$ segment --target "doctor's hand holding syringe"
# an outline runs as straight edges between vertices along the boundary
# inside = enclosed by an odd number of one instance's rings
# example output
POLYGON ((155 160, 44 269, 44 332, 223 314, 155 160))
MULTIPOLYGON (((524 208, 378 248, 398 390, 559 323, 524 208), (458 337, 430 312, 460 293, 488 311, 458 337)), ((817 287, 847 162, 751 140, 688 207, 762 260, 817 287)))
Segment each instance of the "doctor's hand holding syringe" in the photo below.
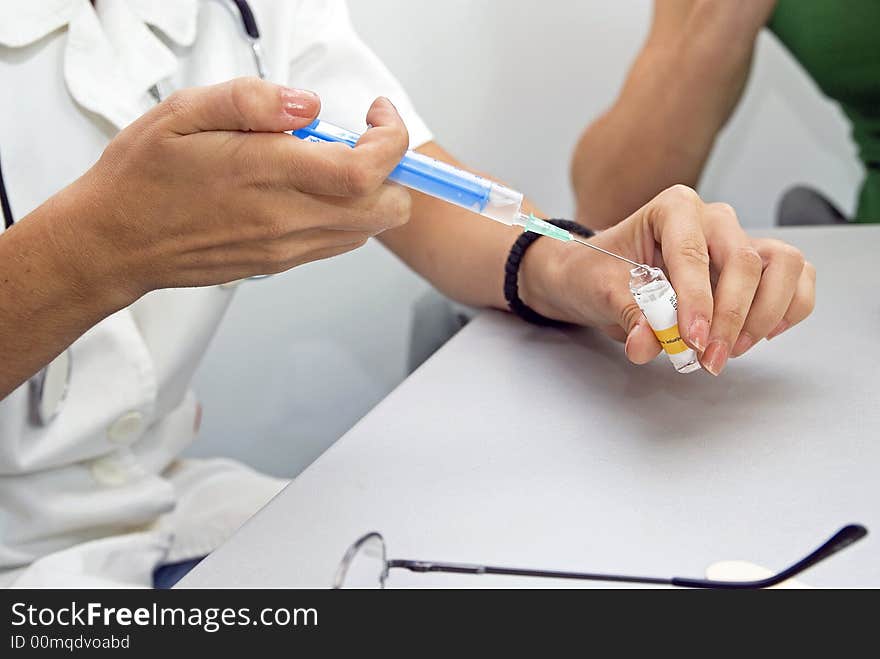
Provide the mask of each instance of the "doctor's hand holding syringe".
MULTIPOLYGON (((470 305, 506 309, 505 275, 512 247, 524 228, 552 230, 535 220, 527 200, 515 213, 486 220, 445 200, 386 184, 407 154, 408 133, 391 102, 377 99, 365 117, 370 126, 354 147, 292 138, 287 132, 309 129, 321 109, 315 95, 253 79, 240 79, 178 92, 119 133, 92 168, 0 236, 0 262, 7 265, 0 293, 0 401, 94 325, 152 290, 217 284, 280 271, 355 249, 375 235, 400 258, 450 297, 470 305)), ((678 295, 678 321, 681 337, 714 375, 720 373, 729 357, 798 323, 812 311, 815 275, 798 251, 782 242, 750 240, 727 205, 705 204, 691 189, 677 186, 662 193, 630 217, 588 242, 639 264, 664 267, 678 295)), ((626 343, 626 355, 636 364, 652 360, 662 349, 629 291, 631 265, 568 241, 541 238, 524 253, 516 274, 518 298, 533 311, 550 319, 598 327, 626 343)), ((434 142, 420 146, 419 153, 460 166, 434 142)))

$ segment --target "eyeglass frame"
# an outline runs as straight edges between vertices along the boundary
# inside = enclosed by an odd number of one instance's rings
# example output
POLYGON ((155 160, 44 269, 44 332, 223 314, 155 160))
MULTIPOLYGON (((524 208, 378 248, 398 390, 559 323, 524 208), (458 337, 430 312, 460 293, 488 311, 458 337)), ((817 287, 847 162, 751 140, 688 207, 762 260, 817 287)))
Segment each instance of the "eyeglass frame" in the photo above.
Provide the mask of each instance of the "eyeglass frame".
POLYGON ((660 585, 687 588, 736 590, 769 588, 788 580, 864 538, 869 531, 861 524, 850 524, 843 527, 816 549, 800 560, 770 577, 748 581, 727 581, 674 577, 668 578, 516 568, 405 559, 387 559, 387 544, 381 533, 374 531, 364 534, 347 549, 337 569, 332 586, 335 590, 343 588, 347 572, 358 553, 367 542, 376 539, 380 542, 382 550, 382 569, 379 575, 379 587, 384 588, 391 569, 399 568, 419 573, 431 572, 465 574, 490 574, 539 578, 567 579, 648 585, 660 585))

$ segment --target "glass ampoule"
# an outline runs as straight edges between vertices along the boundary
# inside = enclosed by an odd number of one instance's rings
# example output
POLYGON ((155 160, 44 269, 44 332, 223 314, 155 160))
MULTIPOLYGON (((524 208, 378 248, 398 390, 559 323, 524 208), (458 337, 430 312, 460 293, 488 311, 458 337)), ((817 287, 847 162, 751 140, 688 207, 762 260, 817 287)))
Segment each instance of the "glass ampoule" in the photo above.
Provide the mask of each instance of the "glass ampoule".
POLYGON ((630 290, 636 302, 645 316, 654 333, 678 373, 689 373, 701 369, 697 353, 681 339, 677 318, 677 295, 662 270, 658 268, 639 267, 631 270, 630 290))

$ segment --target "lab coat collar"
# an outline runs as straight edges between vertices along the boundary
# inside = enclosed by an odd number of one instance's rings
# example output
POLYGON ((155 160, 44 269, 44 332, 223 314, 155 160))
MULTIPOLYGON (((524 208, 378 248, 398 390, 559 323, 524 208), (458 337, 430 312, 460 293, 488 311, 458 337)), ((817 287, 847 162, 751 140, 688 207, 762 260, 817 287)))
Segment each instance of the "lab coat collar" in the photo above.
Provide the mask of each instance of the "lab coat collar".
POLYGON ((75 6, 79 4, 78 0, 45 0, 41 2, 30 0, 5 0, 0 6, 0 44, 9 47, 23 47, 68 24, 73 14, 75 6))
POLYGON ((94 9, 89 0, 5 0, 0 5, 0 44, 10 47, 24 47, 66 25, 68 29, 63 68, 68 89, 77 102, 85 108, 103 116, 120 129, 127 125, 151 107, 153 102, 148 92, 151 86, 173 74, 177 67, 177 57, 147 25, 154 26, 170 39, 183 46, 191 45, 195 39, 199 0, 102 0, 94 9))

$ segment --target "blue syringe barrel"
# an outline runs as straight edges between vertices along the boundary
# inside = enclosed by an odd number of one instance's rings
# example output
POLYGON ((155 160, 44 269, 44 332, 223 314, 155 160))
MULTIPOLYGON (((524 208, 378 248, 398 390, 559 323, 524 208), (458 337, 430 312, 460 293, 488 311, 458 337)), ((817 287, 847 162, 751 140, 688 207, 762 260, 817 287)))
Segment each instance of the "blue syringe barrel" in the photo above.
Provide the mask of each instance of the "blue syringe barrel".
MULTIPOLYGON (((410 150, 389 176, 389 180, 508 225, 523 225, 521 212, 523 194, 495 182, 410 150)), ((339 142, 354 147, 361 135, 321 120, 317 120, 305 128, 291 132, 295 136, 311 142, 339 142)))

